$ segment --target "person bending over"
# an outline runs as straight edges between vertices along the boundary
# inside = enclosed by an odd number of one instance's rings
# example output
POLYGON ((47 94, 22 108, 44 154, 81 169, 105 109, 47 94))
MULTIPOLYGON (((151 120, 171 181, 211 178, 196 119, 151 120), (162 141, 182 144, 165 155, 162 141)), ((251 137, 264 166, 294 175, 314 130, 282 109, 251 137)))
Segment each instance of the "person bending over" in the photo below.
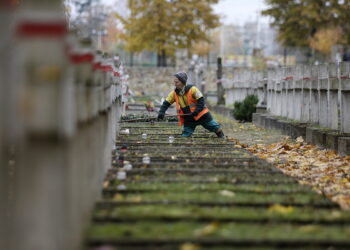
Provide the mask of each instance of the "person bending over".
POLYGON ((166 99, 163 103, 159 111, 158 116, 158 120, 163 120, 166 110, 175 102, 178 115, 186 115, 184 116, 179 116, 179 126, 183 126, 182 137, 190 137, 195 130, 196 126, 201 125, 206 129, 210 131, 215 133, 219 138, 224 138, 224 134, 219 123, 214 120, 208 108, 206 107, 204 98, 202 94, 196 86, 186 84, 188 78, 186 72, 179 72, 174 75, 174 83, 175 89, 169 93, 166 99))

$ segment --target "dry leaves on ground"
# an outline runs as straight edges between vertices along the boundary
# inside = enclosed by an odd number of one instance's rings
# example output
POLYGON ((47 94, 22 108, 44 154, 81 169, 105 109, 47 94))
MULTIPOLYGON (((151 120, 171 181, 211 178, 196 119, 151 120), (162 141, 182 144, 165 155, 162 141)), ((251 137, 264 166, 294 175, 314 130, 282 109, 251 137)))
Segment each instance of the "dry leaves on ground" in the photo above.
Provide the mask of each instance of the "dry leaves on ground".
POLYGON ((342 157, 335 153, 337 152, 326 150, 322 150, 315 146, 307 144, 300 136, 293 142, 287 138, 281 142, 268 145, 258 144, 250 146, 241 144, 233 138, 232 141, 245 148, 260 158, 265 159, 269 162, 272 163, 284 173, 297 178, 301 184, 304 184, 312 186, 314 190, 326 196, 341 206, 341 208, 346 210, 350 209, 350 156, 342 157))

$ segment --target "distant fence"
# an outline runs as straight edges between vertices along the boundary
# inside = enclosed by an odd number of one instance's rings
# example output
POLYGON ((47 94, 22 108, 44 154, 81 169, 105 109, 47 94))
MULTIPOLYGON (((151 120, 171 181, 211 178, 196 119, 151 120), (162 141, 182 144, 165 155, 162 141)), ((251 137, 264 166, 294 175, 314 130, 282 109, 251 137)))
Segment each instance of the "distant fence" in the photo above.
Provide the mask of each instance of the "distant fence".
POLYGON ((226 91, 226 104, 231 104, 237 101, 241 101, 247 94, 256 94, 259 98, 259 105, 266 105, 267 110, 270 114, 307 123, 317 124, 323 127, 342 131, 340 132, 350 133, 350 63, 343 62, 338 65, 334 63, 318 65, 299 65, 291 67, 279 68, 263 72, 254 72, 247 70, 236 70, 232 79, 229 79, 224 82, 224 87, 226 91))

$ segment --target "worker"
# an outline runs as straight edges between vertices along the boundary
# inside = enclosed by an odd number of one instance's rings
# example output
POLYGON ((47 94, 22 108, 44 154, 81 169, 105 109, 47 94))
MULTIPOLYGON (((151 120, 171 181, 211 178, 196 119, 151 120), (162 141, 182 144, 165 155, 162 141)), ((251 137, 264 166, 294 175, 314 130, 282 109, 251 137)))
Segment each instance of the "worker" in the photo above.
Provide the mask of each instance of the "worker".
POLYGON ((163 103, 159 111, 158 116, 158 120, 162 120, 168 107, 175 102, 178 115, 185 115, 183 116, 179 116, 179 125, 183 127, 182 137, 190 137, 193 133, 197 125, 202 125, 206 129, 210 131, 215 133, 219 138, 224 138, 224 134, 221 128, 219 123, 212 118, 211 114, 205 104, 204 98, 202 94, 196 86, 186 84, 188 78, 186 72, 179 72, 174 75, 174 82, 175 90, 169 93, 169 94, 163 103))

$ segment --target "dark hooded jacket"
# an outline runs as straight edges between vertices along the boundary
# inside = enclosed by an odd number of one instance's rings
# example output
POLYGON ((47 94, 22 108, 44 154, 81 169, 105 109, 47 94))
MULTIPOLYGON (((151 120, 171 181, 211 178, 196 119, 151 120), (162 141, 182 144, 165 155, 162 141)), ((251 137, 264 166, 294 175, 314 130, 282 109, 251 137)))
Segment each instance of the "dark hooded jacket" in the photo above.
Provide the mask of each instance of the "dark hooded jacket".
MULTIPOLYGON (((202 123, 208 122, 212 120, 213 119, 209 111, 208 113, 204 114, 199 120, 195 121, 193 117, 193 116, 184 116, 184 126, 199 125, 202 123)), ((202 97, 197 100, 196 110, 192 113, 195 116, 201 112, 205 106, 205 102, 204 97, 202 97)), ((164 101, 160 109, 159 113, 164 115, 166 111, 171 104, 167 101, 164 101)), ((190 114, 191 112, 189 106, 185 106, 187 107, 181 108, 184 114, 190 114)), ((194 85, 186 85, 185 88, 185 95, 193 86, 194 85)), ((175 88, 175 92, 179 95, 179 90, 175 88)))

